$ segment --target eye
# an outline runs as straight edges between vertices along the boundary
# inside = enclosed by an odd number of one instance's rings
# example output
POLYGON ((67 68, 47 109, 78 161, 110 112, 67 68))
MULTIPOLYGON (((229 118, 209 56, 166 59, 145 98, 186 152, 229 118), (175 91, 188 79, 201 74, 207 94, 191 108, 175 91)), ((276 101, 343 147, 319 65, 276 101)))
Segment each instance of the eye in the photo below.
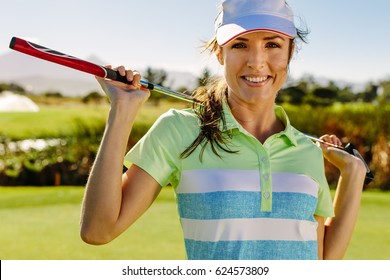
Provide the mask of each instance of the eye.
POLYGON ((272 42, 268 42, 266 45, 267 48, 281 48, 281 47, 278 43, 272 42))
POLYGON ((240 43, 236 43, 232 45, 232 49, 237 49, 246 48, 246 44, 242 42, 238 42, 240 43))

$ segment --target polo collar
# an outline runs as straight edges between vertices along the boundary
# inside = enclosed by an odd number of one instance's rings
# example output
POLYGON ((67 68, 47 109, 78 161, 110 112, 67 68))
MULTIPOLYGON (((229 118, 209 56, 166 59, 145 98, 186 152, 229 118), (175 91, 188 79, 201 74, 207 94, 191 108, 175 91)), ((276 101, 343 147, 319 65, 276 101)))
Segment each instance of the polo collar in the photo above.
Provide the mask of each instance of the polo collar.
MULTIPOLYGON (((285 111, 281 106, 275 105, 274 109, 277 117, 281 120, 285 127, 284 131, 281 132, 274 135, 274 137, 282 136, 282 135, 286 136, 293 145, 297 147, 297 142, 295 134, 295 129, 291 124, 289 119, 285 111)), ((222 105, 226 124, 224 127, 221 123, 220 128, 221 131, 227 131, 237 129, 241 131, 246 131, 237 121, 234 117, 226 100, 225 99, 222 105)))

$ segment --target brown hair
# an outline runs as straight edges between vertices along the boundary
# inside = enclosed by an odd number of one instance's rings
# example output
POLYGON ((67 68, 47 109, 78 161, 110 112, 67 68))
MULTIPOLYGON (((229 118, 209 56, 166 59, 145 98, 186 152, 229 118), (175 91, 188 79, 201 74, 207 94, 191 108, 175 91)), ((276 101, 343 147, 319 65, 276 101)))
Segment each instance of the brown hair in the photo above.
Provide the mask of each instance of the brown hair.
POLYGON ((205 86, 199 87, 194 93, 194 97, 198 102, 193 104, 194 111, 200 121, 200 132, 197 138, 193 142, 181 155, 182 158, 185 158, 195 151, 198 146, 202 146, 199 157, 202 161, 202 156, 207 144, 210 143, 213 152, 220 157, 218 149, 231 153, 235 152, 231 150, 226 145, 230 137, 229 133, 224 133, 220 130, 220 126, 226 129, 226 123, 223 112, 222 106, 227 94, 227 85, 223 77, 211 81, 205 86))

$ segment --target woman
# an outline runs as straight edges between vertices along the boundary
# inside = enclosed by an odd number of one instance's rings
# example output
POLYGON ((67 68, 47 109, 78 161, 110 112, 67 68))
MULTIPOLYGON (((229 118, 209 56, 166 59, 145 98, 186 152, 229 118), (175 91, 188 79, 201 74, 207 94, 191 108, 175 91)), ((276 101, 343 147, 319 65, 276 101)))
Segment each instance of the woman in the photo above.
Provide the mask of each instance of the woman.
MULTIPOLYGON (((104 244, 116 238, 147 210, 164 186, 171 184, 175 190, 188 259, 341 259, 345 253, 356 221, 366 169, 360 160, 338 149, 324 146, 318 147, 292 126, 284 110, 275 104, 275 98, 287 78, 289 63, 301 33, 295 26, 291 9, 283 0, 227 0, 222 3, 220 12, 216 20, 216 37, 207 45, 215 54, 224 70, 224 79, 198 91, 195 96, 202 104, 186 110, 172 110, 161 116, 146 135, 125 157, 125 165, 130 168, 122 175, 123 156, 135 117, 139 109, 149 96, 149 91, 138 87, 140 74, 120 66, 116 69, 130 81, 131 85, 99 79, 100 84, 111 100, 111 107, 104 136, 87 184, 82 213, 81 236, 89 244, 104 244), (340 170, 340 178, 333 206, 324 172, 323 155, 340 170)), ((325 135, 323 139, 333 144, 342 145, 338 137, 325 135)))

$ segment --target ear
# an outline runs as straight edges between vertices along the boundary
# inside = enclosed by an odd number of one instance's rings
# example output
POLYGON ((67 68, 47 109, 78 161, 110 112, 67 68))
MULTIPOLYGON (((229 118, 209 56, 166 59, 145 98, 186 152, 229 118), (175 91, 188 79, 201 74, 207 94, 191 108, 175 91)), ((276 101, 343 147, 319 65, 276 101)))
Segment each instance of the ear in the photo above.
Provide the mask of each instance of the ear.
POLYGON ((219 65, 224 65, 223 55, 223 51, 222 47, 218 47, 218 50, 216 50, 215 54, 219 63, 221 64, 219 65))
POLYGON ((296 46, 294 41, 291 41, 290 45, 289 56, 288 63, 289 65, 295 52, 295 46, 296 46))

